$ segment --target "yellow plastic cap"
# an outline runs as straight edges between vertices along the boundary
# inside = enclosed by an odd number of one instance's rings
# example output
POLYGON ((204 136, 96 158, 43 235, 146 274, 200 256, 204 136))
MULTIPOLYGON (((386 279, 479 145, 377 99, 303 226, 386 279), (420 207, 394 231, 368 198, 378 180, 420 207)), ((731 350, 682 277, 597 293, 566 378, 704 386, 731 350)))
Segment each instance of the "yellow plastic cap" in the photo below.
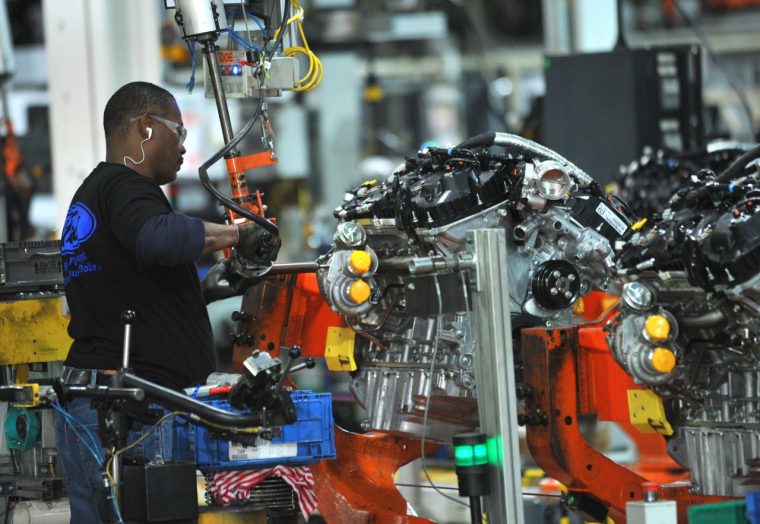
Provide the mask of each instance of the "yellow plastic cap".
POLYGON ((671 373, 676 364, 676 358, 674 353, 669 348, 658 347, 653 350, 651 360, 652 358, 652 365, 655 370, 661 373, 671 373))
POLYGON ((645 326, 645 331, 650 340, 657 342, 662 342, 668 339, 670 331, 670 326, 667 318, 661 315, 651 315, 646 319, 645 326))
POLYGON ((350 256, 348 264, 353 273, 358 274, 364 274, 370 270, 372 263, 372 259, 368 252, 361 250, 354 250, 350 256))
POLYGON ((369 285, 362 279, 358 279, 350 284, 348 291, 349 297, 354 303, 358 304, 362 304, 366 302, 369 298, 371 294, 371 290, 369 285))

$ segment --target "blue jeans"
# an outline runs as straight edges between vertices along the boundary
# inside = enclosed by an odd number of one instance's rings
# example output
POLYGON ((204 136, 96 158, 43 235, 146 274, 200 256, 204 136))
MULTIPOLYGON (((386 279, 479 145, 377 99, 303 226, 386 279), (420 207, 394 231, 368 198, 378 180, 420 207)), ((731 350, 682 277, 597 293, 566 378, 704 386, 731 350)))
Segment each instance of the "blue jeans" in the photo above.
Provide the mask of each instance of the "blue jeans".
MULTIPOLYGON (((59 455, 63 465, 63 475, 68 494, 71 514, 71 524, 97 524, 112 521, 113 509, 111 502, 107 500, 102 471, 93 456, 82 443, 62 414, 56 412, 56 437, 59 455)), ((169 461, 173 459, 185 460, 190 459, 190 447, 186 437, 188 432, 175 431, 175 420, 177 426, 183 425, 185 421, 168 418, 142 442, 122 455, 126 457, 144 458, 150 461, 169 461)), ((98 411, 91 408, 89 399, 77 398, 68 403, 65 408, 69 415, 86 427, 97 437, 98 425, 98 411)), ((145 426, 139 431, 130 432, 127 439, 130 445, 151 427, 145 426)), ((107 450, 101 447, 99 451, 104 458, 107 450)), ((160 405, 151 405, 152 408, 163 409, 160 405)), ((84 433, 81 427, 77 426, 78 433, 84 433)))

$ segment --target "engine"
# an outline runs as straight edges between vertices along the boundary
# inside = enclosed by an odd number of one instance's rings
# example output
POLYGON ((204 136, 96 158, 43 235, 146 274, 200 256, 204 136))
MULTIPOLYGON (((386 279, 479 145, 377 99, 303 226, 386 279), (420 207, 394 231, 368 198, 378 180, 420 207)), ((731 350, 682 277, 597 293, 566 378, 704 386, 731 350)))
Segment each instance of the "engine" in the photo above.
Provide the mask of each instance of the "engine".
POLYGON ((621 168, 621 172, 616 180, 616 194, 627 203, 634 214, 641 217, 651 217, 662 212, 672 194, 688 181, 690 176, 702 169, 708 169, 719 172, 727 168, 737 157, 748 149, 748 144, 729 141, 716 141, 708 144, 704 150, 684 153, 667 150, 653 150, 647 147, 639 159, 621 168))
POLYGON ((666 205, 660 220, 629 237, 618 257, 622 286, 620 313, 613 323, 608 342, 617 360, 637 382, 654 390, 665 401, 665 412, 674 431, 668 439, 668 453, 691 472, 693 492, 706 495, 741 496, 760 483, 757 468, 760 462, 760 265, 760 173, 751 160, 757 156, 757 148, 742 155, 719 176, 708 170, 694 171, 666 205))
POLYGON ((613 242, 629 233, 631 222, 619 204, 606 197, 589 176, 550 149, 512 135, 490 133, 470 139, 454 149, 426 149, 404 163, 382 183, 366 183, 348 192, 334 214, 340 220, 332 249, 319 262, 318 278, 321 293, 333 309, 343 315, 356 334, 355 355, 359 367, 352 377, 351 391, 366 410, 365 428, 447 441, 455 433, 478 427, 474 362, 478 357, 469 305, 468 286, 457 262, 467 260, 466 232, 483 228, 504 228, 507 240, 512 329, 533 325, 565 325, 574 321, 573 307, 579 298, 593 289, 605 289, 615 272, 613 242), (487 146, 502 148, 494 154, 487 146))

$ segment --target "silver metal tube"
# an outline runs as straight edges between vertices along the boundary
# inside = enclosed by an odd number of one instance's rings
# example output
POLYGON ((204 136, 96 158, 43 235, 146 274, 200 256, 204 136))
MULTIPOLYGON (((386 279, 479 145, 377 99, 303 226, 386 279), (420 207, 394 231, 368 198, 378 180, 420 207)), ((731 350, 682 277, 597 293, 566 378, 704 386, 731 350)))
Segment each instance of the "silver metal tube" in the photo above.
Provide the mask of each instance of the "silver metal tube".
POLYGON ((232 128, 230 117, 220 73, 218 58, 215 51, 215 47, 212 42, 207 42, 203 50, 209 72, 209 76, 211 80, 215 99, 222 129, 224 142, 227 144, 231 142, 234 135, 232 128))
POLYGON ((125 323, 124 337, 123 352, 122 369, 128 369, 129 365, 130 350, 131 338, 131 323, 125 323))
POLYGON ((319 269, 319 265, 315 262, 297 262, 295 263, 288 263, 274 264, 268 273, 273 275, 282 274, 311 273, 315 273, 319 269))
POLYGON ((707 328, 715 326, 725 322, 726 321, 725 316, 721 310, 714 310, 699 316, 693 317, 683 317, 679 319, 678 323, 685 328, 707 328))
POLYGON ((507 266, 509 261, 507 254, 506 234, 503 229, 480 229, 468 233, 467 242, 475 261, 475 285, 473 291, 473 316, 477 321, 477 349, 475 361, 475 369, 478 392, 478 408, 481 431, 498 446, 497 457, 489 457, 495 464, 490 471, 491 495, 485 497, 485 507, 489 522, 523 524, 524 516, 521 492, 520 458, 518 440, 517 407, 510 315, 510 305, 507 266))
POLYGON ((121 485, 121 457, 117 456, 113 461, 112 466, 112 472, 113 484, 112 488, 114 497, 118 503, 119 507, 123 507, 121 496, 120 483, 121 485))
POLYGON ((441 273, 458 271, 462 269, 469 269, 473 267, 473 262, 470 257, 464 256, 453 255, 451 256, 423 257, 411 259, 408 263, 409 272, 413 275, 419 275, 431 273, 441 273))

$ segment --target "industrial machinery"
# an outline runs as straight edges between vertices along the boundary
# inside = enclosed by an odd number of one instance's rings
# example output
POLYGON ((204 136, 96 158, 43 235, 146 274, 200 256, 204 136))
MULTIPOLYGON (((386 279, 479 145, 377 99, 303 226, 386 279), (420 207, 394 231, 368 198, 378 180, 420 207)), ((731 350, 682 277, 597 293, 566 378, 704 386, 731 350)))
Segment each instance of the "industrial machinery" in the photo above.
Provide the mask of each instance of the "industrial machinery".
POLYGON ((673 150, 645 148, 640 157, 624 166, 616 180, 614 193, 627 203, 631 210, 636 216, 650 218, 663 212, 671 196, 686 183, 693 174, 706 168, 719 173, 726 168, 744 152, 751 148, 752 144, 730 141, 712 141, 698 151, 678 152, 673 150))
POLYGON ((466 257, 466 232, 482 228, 504 229, 507 234, 509 297, 512 330, 539 325, 567 325, 576 321, 573 306, 592 290, 606 290, 615 270, 613 243, 630 232, 631 221, 622 204, 607 198, 587 175, 553 151, 513 135, 494 133, 480 135, 451 149, 428 148, 403 164, 384 183, 363 185, 347 193, 343 204, 334 211, 339 221, 333 249, 319 261, 318 279, 323 297, 357 334, 355 345, 345 357, 355 362, 351 390, 367 412, 366 428, 448 441, 456 433, 477 427, 477 387, 473 370, 478 354, 465 277, 459 266, 466 257), (485 147, 496 145, 500 151, 491 154, 485 147))
POLYGON ((741 496, 758 486, 757 417, 757 347, 760 337, 758 294, 758 262, 757 209, 760 175, 755 161, 759 150, 755 148, 745 153, 719 175, 709 171, 694 172, 668 202, 661 218, 632 236, 619 255, 618 264, 623 284, 619 315, 609 325, 609 345, 617 361, 639 384, 651 388, 664 400, 667 419, 673 429, 667 441, 670 456, 691 471, 692 492, 706 495, 741 496))

